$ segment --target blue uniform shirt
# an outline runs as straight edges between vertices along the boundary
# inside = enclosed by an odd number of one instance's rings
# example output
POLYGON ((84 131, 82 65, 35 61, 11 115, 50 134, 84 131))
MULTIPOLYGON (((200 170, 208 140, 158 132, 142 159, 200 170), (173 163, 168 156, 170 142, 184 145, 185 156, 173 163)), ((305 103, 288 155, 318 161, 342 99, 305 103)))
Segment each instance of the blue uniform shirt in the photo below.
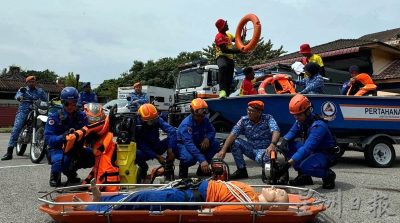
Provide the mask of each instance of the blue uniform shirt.
MULTIPOLYGON (((37 100, 39 99, 43 101, 48 101, 47 95, 42 88, 40 88, 36 87, 34 88, 24 87, 28 90, 24 93, 22 93, 19 89, 17 92, 15 96, 15 99, 18 99, 21 95, 23 98, 23 100, 37 100)), ((22 101, 19 106, 20 111, 22 109, 24 109, 25 110, 29 108, 30 103, 26 101, 22 101)))
POLYGON ((85 113, 80 111, 74 113, 72 118, 68 117, 67 113, 64 109, 57 112, 50 113, 45 127, 45 142, 49 147, 49 149, 58 149, 62 148, 62 144, 64 143, 64 134, 69 132, 68 131, 72 128, 76 130, 80 129, 88 124, 87 118, 85 113))
POLYGON ((283 138, 289 141, 293 140, 297 137, 300 137, 300 134, 304 132, 306 133, 304 145, 298 149, 296 153, 291 157, 296 163, 301 161, 310 155, 316 152, 323 152, 336 146, 336 143, 329 129, 327 123, 320 119, 312 121, 311 125, 303 123, 296 121, 293 125, 289 131, 283 138))
POLYGON ((79 93, 79 97, 78 104, 80 105, 90 103, 97 103, 98 101, 97 95, 93 92, 92 91, 88 93, 84 91, 83 91, 79 93))
POLYGON ((295 80, 294 82, 299 85, 301 86, 305 86, 305 88, 300 92, 298 93, 305 94, 322 94, 324 93, 323 89, 324 85, 324 81, 321 75, 317 74, 316 75, 309 77, 299 81, 295 80))
POLYGON ((179 142, 185 145, 186 148, 200 163, 206 160, 205 157, 197 147, 205 138, 209 139, 211 145, 215 139, 216 132, 213 126, 209 120, 206 116, 201 123, 196 123, 193 119, 192 114, 184 119, 181 123, 178 128, 177 137, 179 142))
MULTIPOLYGON (((168 148, 174 148, 176 147, 177 139, 176 129, 169 124, 161 118, 160 117, 158 123, 155 124, 151 126, 145 125, 141 119, 137 117, 137 121, 138 125, 136 127, 136 132, 135 130, 136 137, 135 137, 138 143, 145 143, 149 145, 155 145, 160 142, 159 133, 159 129, 160 129, 167 134, 168 138, 168 148)), ((153 158, 157 156, 156 155, 155 151, 144 151, 149 158, 153 158)))
POLYGON ((131 105, 131 112, 136 112, 140 106, 146 103, 149 103, 149 101, 147 97, 146 93, 144 93, 138 94, 134 92, 133 92, 129 94, 130 98, 129 105, 131 105), (138 102, 137 103, 133 103, 131 102, 135 101, 138 100, 138 102))
POLYGON ((272 116, 268 114, 262 114, 260 122, 255 123, 250 120, 248 116, 243 116, 233 128, 231 133, 237 137, 240 135, 244 135, 247 139, 249 143, 250 143, 257 149, 264 149, 271 143, 272 135, 272 131, 280 131, 280 130, 276 122, 272 116))

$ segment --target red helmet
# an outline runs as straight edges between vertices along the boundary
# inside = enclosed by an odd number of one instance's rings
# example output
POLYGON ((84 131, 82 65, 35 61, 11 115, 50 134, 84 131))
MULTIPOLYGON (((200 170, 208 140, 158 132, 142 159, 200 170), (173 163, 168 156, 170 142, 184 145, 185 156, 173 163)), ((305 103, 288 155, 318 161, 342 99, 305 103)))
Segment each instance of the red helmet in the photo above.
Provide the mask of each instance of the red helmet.
POLYGON ((291 114, 296 115, 294 114, 299 114, 304 112, 309 108, 311 107, 311 103, 308 99, 308 98, 301 94, 296 94, 290 101, 289 106, 289 110, 291 114))
POLYGON ((300 48, 300 53, 303 54, 309 54, 311 53, 311 49, 309 44, 305 43, 301 45, 300 48))
POLYGON ((226 20, 220 19, 218 19, 215 24, 216 28, 217 26, 218 31, 221 31, 222 29, 222 27, 223 29, 226 23, 226 20))

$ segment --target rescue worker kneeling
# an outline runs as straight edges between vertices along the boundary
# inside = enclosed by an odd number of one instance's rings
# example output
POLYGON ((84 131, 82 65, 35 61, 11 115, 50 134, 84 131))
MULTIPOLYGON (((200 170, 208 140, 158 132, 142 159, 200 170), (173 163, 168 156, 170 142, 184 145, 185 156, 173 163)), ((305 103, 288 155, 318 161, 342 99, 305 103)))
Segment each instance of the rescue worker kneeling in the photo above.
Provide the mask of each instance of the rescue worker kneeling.
POLYGON ((370 76, 366 73, 360 73, 359 67, 355 65, 354 65, 349 68, 349 71, 352 77, 345 88, 347 87, 347 91, 346 95, 362 96, 369 95, 369 94, 376 95, 376 91, 377 87, 370 76))
POLYGON ((61 184, 61 173, 64 173, 67 177, 69 183, 79 183, 81 180, 77 176, 77 170, 81 168, 91 168, 94 164, 94 158, 90 149, 83 149, 83 142, 75 143, 76 135, 71 133, 78 129, 80 129, 88 124, 87 118, 85 113, 77 110, 78 92, 74 87, 65 87, 61 92, 60 97, 63 107, 63 109, 53 113, 50 113, 45 127, 45 142, 48 146, 51 159, 51 171, 49 184, 53 187, 60 186, 61 184))
POLYGON ((211 176, 211 172, 209 164, 214 156, 219 150, 219 143, 215 138, 216 132, 214 128, 207 117, 208 111, 208 105, 202 98, 197 98, 191 101, 191 114, 184 119, 179 126, 177 134, 178 140, 178 158, 180 161, 179 178, 188 178, 188 168, 198 163, 200 164, 197 171, 197 176, 211 176))
POLYGON ((146 161, 152 159, 156 158, 160 164, 164 164, 168 162, 173 163, 175 157, 174 150, 176 150, 176 129, 170 125, 165 121, 159 117, 157 110, 155 106, 147 103, 140 106, 138 110, 138 118, 135 132, 135 136, 137 145, 136 159, 136 163, 140 167, 139 180, 143 180, 146 178, 148 167, 146 161), (167 138, 160 140, 159 135, 159 131, 160 129, 167 134, 167 138), (167 156, 165 159, 162 155, 167 151, 167 156))
MULTIPOLYGON (((84 131, 85 147, 91 149, 95 159, 95 163, 92 170, 82 184, 88 184, 93 178, 97 184, 120 184, 119 169, 116 163, 117 159, 117 154, 116 145, 113 141, 113 133, 109 131, 110 123, 110 117, 105 115, 104 111, 101 105, 97 103, 84 104, 84 111, 87 115, 89 126, 77 131, 84 131)), ((112 192, 120 190, 117 186, 106 186, 99 189, 102 191, 112 192)))
POLYGON ((298 171, 298 175, 294 180, 290 180, 289 184, 293 186, 312 185, 313 183, 311 176, 321 178, 323 179, 323 189, 333 189, 335 186, 335 182, 336 174, 329 168, 336 163, 336 155, 335 153, 337 148, 336 143, 325 121, 318 116, 312 113, 312 105, 308 98, 300 94, 296 94, 291 100, 289 104, 289 110, 296 120, 294 124, 287 134, 283 138, 280 147, 288 160, 279 167, 278 174, 285 174, 291 165, 298 171), (298 137, 304 137, 304 144, 293 140, 298 137))
MULTIPOLYGON (((122 194, 107 196, 101 196, 101 192, 97 188, 93 180, 93 202, 117 202, 121 201, 126 202, 273 202, 286 203, 290 201, 287 192, 284 190, 272 187, 267 188, 263 188, 261 193, 257 193, 250 185, 240 182, 233 181, 229 182, 210 180, 205 180, 198 182, 191 182, 188 180, 179 182, 176 187, 158 190, 144 190, 126 194, 122 194)), ((114 210, 139 210, 162 211, 167 209, 172 210, 180 210, 184 209, 195 210, 200 208, 195 205, 188 206, 170 205, 162 205, 161 203, 157 205, 120 205, 114 206, 114 210)), ((219 206, 212 206, 215 211, 235 211, 251 209, 261 209, 260 205, 252 205, 247 207, 243 205, 223 205, 219 206)), ((81 210, 103 212, 112 209, 111 205, 75 205, 75 210, 81 210)), ((265 206, 265 209, 277 211, 283 211, 288 209, 287 205, 279 206, 265 206)), ((82 201, 76 196, 72 198, 74 202, 82 201)))

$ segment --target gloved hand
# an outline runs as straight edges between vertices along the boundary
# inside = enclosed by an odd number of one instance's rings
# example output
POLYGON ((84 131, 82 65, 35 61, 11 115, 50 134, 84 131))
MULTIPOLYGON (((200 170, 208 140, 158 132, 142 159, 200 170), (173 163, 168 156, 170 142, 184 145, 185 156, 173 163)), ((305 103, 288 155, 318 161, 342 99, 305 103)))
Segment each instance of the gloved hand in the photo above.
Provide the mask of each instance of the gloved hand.
POLYGON ((278 176, 281 176, 287 172, 291 165, 291 164, 286 161, 280 165, 279 166, 277 172, 276 172, 278 176))

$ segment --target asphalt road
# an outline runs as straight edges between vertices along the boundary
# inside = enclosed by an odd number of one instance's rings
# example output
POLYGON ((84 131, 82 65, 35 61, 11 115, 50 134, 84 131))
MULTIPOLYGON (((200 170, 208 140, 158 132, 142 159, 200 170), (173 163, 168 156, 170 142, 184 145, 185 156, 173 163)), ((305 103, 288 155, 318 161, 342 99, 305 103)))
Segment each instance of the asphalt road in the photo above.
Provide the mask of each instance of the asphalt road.
MULTIPOLYGON (((364 157, 361 152, 345 152, 343 157, 337 165, 333 168, 337 175, 336 189, 332 190, 325 190, 321 188, 322 181, 314 177, 314 185, 310 187, 326 195, 329 199, 328 205, 329 207, 326 211, 318 215, 315 221, 320 223, 329 222, 400 222, 400 158, 397 158, 392 168, 380 169, 368 167, 364 161, 364 157)), ((21 157, 14 155, 14 159, 10 161, 0 161, 0 223, 7 223, 33 222, 38 223, 54 223, 51 218, 38 210, 40 204, 37 198, 45 192, 53 189, 48 185, 50 166, 43 160, 42 164, 34 165, 32 164, 26 151, 26 155, 21 157)), ((249 160, 248 165, 248 169, 250 178, 244 181, 251 184, 261 184, 261 170, 249 160)), ((9 134, 0 134, 0 153, 1 157, 5 153, 7 143, 9 138, 9 134)), ((231 166, 232 172, 236 169, 232 158, 229 154, 226 159, 231 166)), ((79 170, 80 177, 83 178, 87 176, 89 170, 79 170)), ((190 168, 190 174, 194 174, 197 167, 190 168)), ((396 146, 396 153, 400 155, 400 146, 396 146)), ((291 170, 290 174, 292 178, 296 176, 295 172, 291 170)), ((65 176, 62 181, 66 181, 65 176)))

